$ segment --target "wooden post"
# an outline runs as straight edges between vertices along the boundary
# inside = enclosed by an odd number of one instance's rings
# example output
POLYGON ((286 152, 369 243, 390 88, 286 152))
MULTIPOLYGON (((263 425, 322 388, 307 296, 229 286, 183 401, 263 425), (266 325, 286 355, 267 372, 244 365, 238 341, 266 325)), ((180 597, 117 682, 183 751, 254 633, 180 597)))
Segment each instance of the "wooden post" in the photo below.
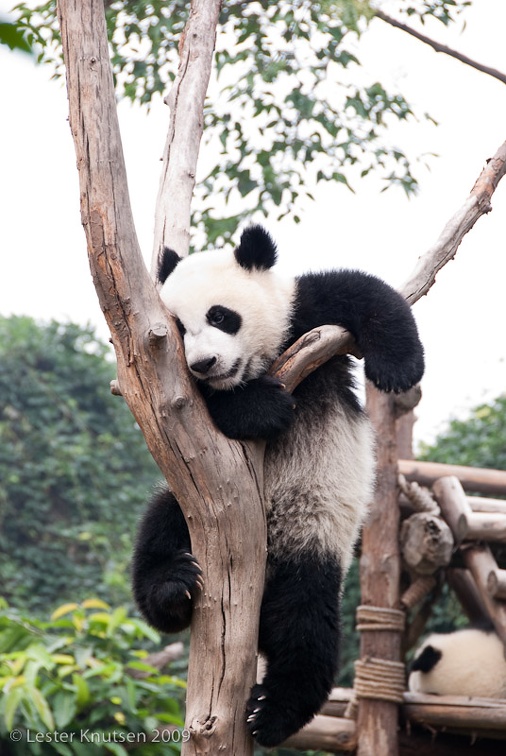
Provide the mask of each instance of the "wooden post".
MULTIPOLYGON (((396 427, 393 396, 379 392, 369 383, 367 389, 367 408, 377 436, 377 480, 375 496, 362 538, 362 554, 360 562, 361 604, 396 609, 400 609, 399 590, 400 566, 399 539, 399 510, 397 498, 397 458, 396 427)), ((360 698, 357 723, 358 745, 357 756, 395 756, 398 752, 398 704, 388 701, 360 698)), ((401 635, 399 631, 378 630, 362 632, 360 648, 361 659, 373 657, 396 662, 401 661, 401 635)))

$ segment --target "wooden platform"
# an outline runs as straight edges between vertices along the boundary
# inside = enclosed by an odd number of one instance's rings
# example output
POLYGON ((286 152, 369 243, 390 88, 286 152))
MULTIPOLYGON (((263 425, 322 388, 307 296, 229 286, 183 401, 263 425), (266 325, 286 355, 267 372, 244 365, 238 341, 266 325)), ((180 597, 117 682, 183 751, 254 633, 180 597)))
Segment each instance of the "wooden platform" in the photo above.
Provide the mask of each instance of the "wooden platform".
MULTIPOLYGON (((434 756, 506 756, 506 700, 449 696, 437 696, 406 692, 400 708, 401 719, 400 756, 429 754, 434 756)), ((357 742, 355 721, 343 717, 352 693, 351 689, 334 688, 321 713, 309 725, 286 742, 287 746, 303 750, 308 748, 333 752, 354 752, 357 742)))

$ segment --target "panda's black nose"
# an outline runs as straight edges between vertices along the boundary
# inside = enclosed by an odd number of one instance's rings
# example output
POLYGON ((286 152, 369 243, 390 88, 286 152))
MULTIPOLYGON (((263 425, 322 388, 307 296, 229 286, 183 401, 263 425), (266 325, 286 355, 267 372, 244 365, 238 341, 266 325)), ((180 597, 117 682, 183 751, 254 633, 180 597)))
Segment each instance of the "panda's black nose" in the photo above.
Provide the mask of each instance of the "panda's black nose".
POLYGON ((216 357, 214 356, 209 358, 203 359, 195 362, 190 365, 190 369, 194 372, 199 373, 203 375, 207 374, 211 368, 216 362, 216 357))

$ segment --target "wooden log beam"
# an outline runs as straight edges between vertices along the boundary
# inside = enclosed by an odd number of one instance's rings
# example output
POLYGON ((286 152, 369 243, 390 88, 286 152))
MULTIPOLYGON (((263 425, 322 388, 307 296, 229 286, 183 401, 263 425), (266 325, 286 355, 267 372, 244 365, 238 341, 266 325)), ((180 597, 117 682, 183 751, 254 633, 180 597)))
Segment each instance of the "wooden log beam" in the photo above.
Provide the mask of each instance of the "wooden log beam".
POLYGON ((497 568, 489 572, 487 579, 487 589, 492 597, 498 599, 506 600, 506 570, 497 568))
POLYGON ((430 575, 443 566, 447 566, 450 562, 454 546, 454 540, 449 527, 441 517, 429 512, 418 512, 403 521, 400 531, 400 542, 402 555, 408 566, 416 573, 420 575, 430 575))
POLYGON ((432 727, 424 727, 409 723, 409 729, 400 731, 399 756, 504 756, 504 742, 485 738, 483 733, 477 738, 475 733, 457 734, 452 734, 441 731, 437 731, 432 727))
POLYGON ((497 564, 488 546, 484 545, 479 546, 467 546, 462 549, 463 558, 467 568, 469 569, 475 581, 483 602, 492 621, 496 631, 502 641, 506 644, 506 605, 503 603, 492 598, 488 590, 488 580, 490 573, 497 570, 497 564))
POLYGON ((308 725, 283 743, 283 747, 305 750, 318 750, 336 752, 350 752, 356 750, 356 724, 354 720, 318 714, 308 725))
POLYGON ((468 502, 473 512, 490 512, 506 514, 506 501, 504 500, 474 496, 468 498, 468 502))
POLYGON ((506 471, 492 470, 492 469, 453 465, 448 465, 440 463, 400 459, 399 464, 399 471, 409 480, 415 480, 420 484, 430 487, 440 478, 447 476, 454 476, 458 478, 466 491, 495 495, 506 495, 506 471))
MULTIPOLYGON (((506 738, 504 723, 506 719, 506 701, 499 699, 472 698, 455 696, 436 696, 418 693, 404 692, 401 713, 404 721, 426 728, 428 739, 424 738, 421 731, 404 737, 400 732, 399 756, 406 753, 419 756, 414 744, 426 744, 426 749, 419 752, 444 756, 463 756, 468 753, 467 746, 469 746, 469 755, 493 754, 493 756, 504 756, 504 744, 495 744, 487 741, 487 748, 482 752, 481 746, 474 742, 476 738, 506 738), (443 732, 449 729, 467 734, 467 738, 450 738, 436 733, 437 729, 443 732)), ((321 712, 309 725, 283 744, 296 750, 319 749, 326 751, 352 751, 356 733, 354 721, 343 718, 344 710, 354 694, 352 689, 334 688, 321 712)))
POLYGON ((403 713, 409 721, 437 727, 464 729, 470 731, 486 730, 502 733, 506 739, 506 732, 504 725, 506 718, 506 701, 499 699, 487 699, 452 696, 437 696, 407 692, 404 696, 403 713))
POLYGON ((460 544, 464 538, 467 527, 467 518, 472 512, 463 488, 458 478, 454 476, 449 476, 438 479, 433 486, 433 492, 442 514, 446 522, 449 526, 455 540, 456 544, 460 544))
POLYGON ((451 568, 446 571, 447 582, 456 595, 464 611, 471 623, 480 623, 485 620, 491 622, 490 616, 481 594, 472 575, 468 569, 460 568, 451 568))
POLYGON ((506 514, 501 513, 481 512, 471 512, 463 516, 461 525, 464 540, 473 541, 477 540, 482 541, 489 541, 493 542, 506 543, 506 514))

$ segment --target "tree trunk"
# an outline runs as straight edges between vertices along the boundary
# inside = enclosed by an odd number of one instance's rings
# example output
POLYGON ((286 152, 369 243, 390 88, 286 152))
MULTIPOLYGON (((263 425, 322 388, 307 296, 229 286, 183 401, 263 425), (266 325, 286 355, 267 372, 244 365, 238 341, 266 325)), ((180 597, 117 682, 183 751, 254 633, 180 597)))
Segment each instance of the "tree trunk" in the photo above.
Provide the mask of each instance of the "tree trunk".
POLYGON ((103 0, 59 0, 58 9, 66 65, 71 127, 75 144, 80 180, 82 221, 86 233, 91 269, 100 303, 108 323, 116 353, 120 389, 143 432, 151 452, 183 508, 190 528, 193 550, 203 570, 204 591, 193 615, 186 723, 193 736, 184 747, 184 754, 251 754, 253 746, 245 725, 245 702, 254 679, 259 609, 262 594, 266 547, 266 524, 261 501, 263 445, 248 445, 230 441, 213 429, 203 402, 187 376, 180 341, 141 258, 131 214, 107 43, 103 0))

